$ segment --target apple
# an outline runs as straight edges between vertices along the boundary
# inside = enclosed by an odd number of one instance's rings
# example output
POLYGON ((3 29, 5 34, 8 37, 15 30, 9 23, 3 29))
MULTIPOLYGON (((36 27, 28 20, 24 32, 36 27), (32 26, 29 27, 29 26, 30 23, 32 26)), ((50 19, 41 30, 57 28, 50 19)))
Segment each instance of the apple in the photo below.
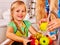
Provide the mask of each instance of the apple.
POLYGON ((30 42, 30 45, 35 45, 35 41, 36 39, 34 35, 31 35, 29 38, 29 40, 33 40, 30 42))
POLYGON ((46 36, 42 36, 44 37, 41 37, 39 41, 41 45, 48 45, 49 44, 49 40, 46 36))
POLYGON ((35 45, 35 39, 31 39, 32 41, 31 40, 30 45, 35 45))
POLYGON ((38 33, 36 35, 35 33, 35 37, 37 38, 38 41, 42 36, 42 33, 38 33))
POLYGON ((49 45, 51 45, 53 42, 52 38, 47 35, 45 36, 48 37, 49 41, 49 45))
POLYGON ((50 45, 54 42, 53 41, 50 37, 49 39, 49 45, 50 45))
POLYGON ((35 41, 35 45, 38 45, 39 44, 37 38, 35 41))
POLYGON ((40 25, 40 30, 42 31, 46 31, 47 29, 48 23, 46 22, 42 22, 40 25))
POLYGON ((34 39, 35 39, 37 38, 33 35, 32 34, 29 38, 29 40, 34 39))

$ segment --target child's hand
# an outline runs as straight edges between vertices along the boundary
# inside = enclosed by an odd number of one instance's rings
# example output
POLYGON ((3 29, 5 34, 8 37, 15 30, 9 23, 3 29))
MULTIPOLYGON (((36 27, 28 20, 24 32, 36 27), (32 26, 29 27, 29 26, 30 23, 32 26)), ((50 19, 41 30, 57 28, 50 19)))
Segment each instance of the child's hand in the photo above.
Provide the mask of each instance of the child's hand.
POLYGON ((41 19, 38 23, 39 24, 43 23, 41 22, 46 22, 47 20, 47 18, 45 18, 41 19))
POLYGON ((27 43, 32 41, 33 40, 24 39, 23 44, 26 45, 27 45, 27 43))
POLYGON ((51 31, 56 28, 60 27, 60 19, 56 18, 58 19, 55 19, 50 22, 49 22, 48 26, 48 30, 51 31))
POLYGON ((41 23, 47 21, 47 18, 45 18, 41 19, 38 23, 37 21, 37 26, 39 27, 41 23))
POLYGON ((44 18, 40 20, 37 25, 39 28, 39 29, 43 30, 46 30, 47 25, 46 27, 47 23, 43 23, 46 22, 47 22, 47 18, 44 18), (45 25, 45 28, 44 27, 45 25), (44 29, 43 29, 43 28, 44 28, 44 29))

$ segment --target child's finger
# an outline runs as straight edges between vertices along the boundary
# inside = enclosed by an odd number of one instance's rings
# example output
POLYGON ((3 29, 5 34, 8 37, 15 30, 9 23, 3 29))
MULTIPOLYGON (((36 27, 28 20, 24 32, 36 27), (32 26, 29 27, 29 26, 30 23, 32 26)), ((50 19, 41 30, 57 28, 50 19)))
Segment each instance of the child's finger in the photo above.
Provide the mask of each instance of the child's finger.
POLYGON ((43 18, 42 20, 41 18, 41 22, 46 22, 47 20, 47 18, 43 18))
POLYGON ((28 42, 31 42, 33 40, 28 40, 28 42))
POLYGON ((39 21, 38 23, 40 26, 41 22, 41 21, 39 21))
POLYGON ((25 45, 27 45, 27 43, 22 43, 25 45))
POLYGON ((46 22, 47 20, 47 18, 44 18, 42 19, 38 22, 39 26, 42 22, 46 22))

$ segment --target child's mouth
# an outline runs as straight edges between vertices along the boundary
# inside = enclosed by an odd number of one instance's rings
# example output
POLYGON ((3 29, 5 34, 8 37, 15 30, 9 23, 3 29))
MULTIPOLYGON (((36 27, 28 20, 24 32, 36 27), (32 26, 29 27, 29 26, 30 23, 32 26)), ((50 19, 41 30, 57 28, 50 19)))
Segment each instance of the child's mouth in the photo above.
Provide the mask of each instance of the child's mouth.
POLYGON ((23 16, 18 16, 19 18, 23 18, 23 16))

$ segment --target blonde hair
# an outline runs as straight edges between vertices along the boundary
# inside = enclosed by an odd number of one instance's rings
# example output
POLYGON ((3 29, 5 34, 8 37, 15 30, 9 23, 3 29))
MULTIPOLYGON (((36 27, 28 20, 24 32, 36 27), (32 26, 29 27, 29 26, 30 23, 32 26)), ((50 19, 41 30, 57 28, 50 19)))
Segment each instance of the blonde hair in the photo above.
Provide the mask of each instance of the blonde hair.
POLYGON ((45 0, 37 0, 36 3, 36 16, 37 22, 43 18, 46 18, 47 16, 47 14, 45 10, 45 0))
POLYGON ((59 17, 57 16, 58 6, 58 0, 50 0, 50 12, 51 10, 50 16, 51 14, 50 19, 52 20, 59 17))
POLYGON ((58 0, 50 0, 50 7, 53 11, 57 11, 58 9, 58 0))
POLYGON ((12 3, 10 9, 11 9, 10 12, 11 10, 11 15, 12 19, 10 20, 13 20, 13 15, 12 17, 13 13, 13 10, 17 7, 19 7, 19 5, 24 5, 25 7, 25 11, 27 11, 25 3, 22 1, 16 1, 12 3))
MULTIPOLYGON (((47 12, 45 10, 45 1, 47 0, 37 0, 36 3, 36 18, 37 22, 41 20, 40 19, 48 17, 47 14, 47 12)), ((56 11, 57 13, 58 7, 58 0, 48 0, 50 9, 52 9, 51 16, 50 18, 53 19, 53 17, 56 18, 57 16, 56 11)))

